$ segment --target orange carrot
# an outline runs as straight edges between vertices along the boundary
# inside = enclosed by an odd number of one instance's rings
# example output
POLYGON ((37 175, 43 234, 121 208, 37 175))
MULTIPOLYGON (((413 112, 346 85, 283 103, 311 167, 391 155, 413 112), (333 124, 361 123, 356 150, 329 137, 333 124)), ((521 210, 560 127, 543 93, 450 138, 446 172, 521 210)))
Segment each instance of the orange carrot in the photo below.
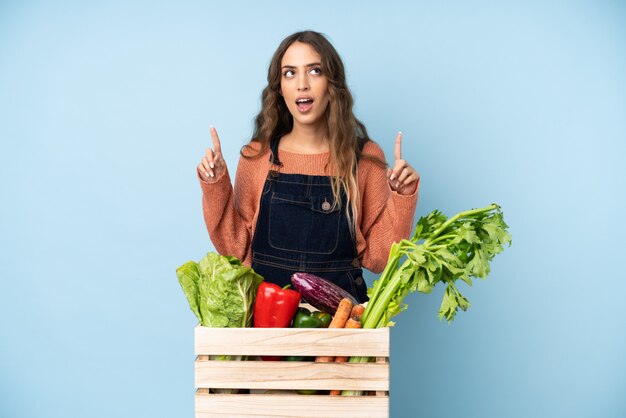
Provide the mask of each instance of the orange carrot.
POLYGON ((351 311, 353 306, 352 301, 344 297, 340 302, 331 322, 328 328, 343 328, 346 322, 350 317, 351 311))
MULTIPOLYGON (((348 298, 343 298, 340 302, 338 307, 328 328, 343 328, 348 320, 353 306, 353 303, 348 298)), ((317 356, 315 360, 317 362, 333 362, 335 357, 331 356, 317 356)))
POLYGON ((356 329, 361 328, 361 322, 353 319, 351 318, 349 318, 346 323, 345 328, 349 328, 356 329))
POLYGON ((350 316, 350 318, 356 321, 360 322, 365 308, 362 304, 356 304, 352 309, 350 316))

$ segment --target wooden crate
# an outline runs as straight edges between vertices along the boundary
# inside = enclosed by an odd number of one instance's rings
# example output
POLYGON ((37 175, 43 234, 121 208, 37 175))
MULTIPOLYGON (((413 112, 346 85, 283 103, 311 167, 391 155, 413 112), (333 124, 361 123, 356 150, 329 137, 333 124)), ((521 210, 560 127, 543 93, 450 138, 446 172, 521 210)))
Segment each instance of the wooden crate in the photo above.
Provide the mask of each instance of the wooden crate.
POLYGON ((195 397, 195 418, 219 417, 360 417, 389 417, 389 328, 369 329, 234 328, 211 328, 196 326, 195 331, 195 385, 197 389, 195 397), (268 361, 210 361, 208 355, 233 355, 314 356, 318 355, 341 356, 362 356, 375 357, 377 362, 363 363, 331 363, 268 361), (328 390, 335 389, 368 391, 370 396, 345 396, 285 394, 226 394, 210 393, 209 389, 267 389, 284 390, 307 389, 328 390))

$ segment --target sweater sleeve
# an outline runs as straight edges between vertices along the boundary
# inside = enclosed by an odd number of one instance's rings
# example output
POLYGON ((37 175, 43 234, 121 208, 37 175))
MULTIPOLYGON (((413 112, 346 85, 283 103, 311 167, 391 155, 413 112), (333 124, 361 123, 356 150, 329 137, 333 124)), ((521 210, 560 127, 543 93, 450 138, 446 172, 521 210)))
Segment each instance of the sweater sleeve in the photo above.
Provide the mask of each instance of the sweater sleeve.
POLYGON ((250 250, 252 220, 254 216, 254 204, 251 198, 254 194, 250 189, 254 183, 252 179, 253 174, 249 163, 247 159, 240 157, 235 180, 234 191, 227 168, 215 183, 204 182, 198 175, 202 191, 202 203, 204 220, 211 240, 218 252, 223 255, 230 255, 245 260, 250 250))
MULTIPOLYGON (((362 217, 360 223, 360 229, 366 243, 365 248, 361 255, 362 265, 374 273, 381 273, 387 262, 389 253, 392 243, 409 237, 413 228, 413 220, 417 204, 419 185, 413 195, 401 195, 391 189, 386 176, 386 169, 372 162, 363 160, 360 165, 362 166, 359 172, 359 188, 362 195, 361 202, 362 217)), ((384 153, 380 147, 370 140, 364 148, 364 154, 368 154, 385 161, 384 153)))

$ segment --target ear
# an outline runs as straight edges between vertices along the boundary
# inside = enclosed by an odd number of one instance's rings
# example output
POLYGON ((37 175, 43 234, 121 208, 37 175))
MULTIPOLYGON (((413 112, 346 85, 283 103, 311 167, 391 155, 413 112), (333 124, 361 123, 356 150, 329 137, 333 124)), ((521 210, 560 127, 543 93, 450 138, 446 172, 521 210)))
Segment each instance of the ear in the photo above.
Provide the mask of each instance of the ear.
POLYGON ((282 96, 282 90, 279 88, 278 94, 282 96))

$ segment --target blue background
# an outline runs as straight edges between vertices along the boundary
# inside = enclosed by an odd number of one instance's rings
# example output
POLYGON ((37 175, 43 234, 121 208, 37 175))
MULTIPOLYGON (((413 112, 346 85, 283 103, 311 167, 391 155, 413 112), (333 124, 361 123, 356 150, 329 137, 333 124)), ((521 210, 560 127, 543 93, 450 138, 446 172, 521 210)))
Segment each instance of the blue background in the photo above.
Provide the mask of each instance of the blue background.
POLYGON ((213 250, 204 226, 195 167, 210 141, 208 126, 214 123, 220 134, 227 162, 234 175, 239 147, 249 139, 271 55, 285 35, 306 28, 325 32, 343 57, 358 116, 391 159, 396 130, 404 131, 404 155, 423 176, 416 219, 437 208, 448 214, 496 202, 502 205, 514 244, 495 259, 489 279, 460 287, 473 305, 450 326, 436 318, 443 289, 431 295, 413 294, 392 332, 391 411, 397 417, 626 417, 626 282, 624 278, 626 93, 626 7, 622 1, 540 2, 266 2, 71 2, 3 1, 0 8, 0 417, 188 417, 193 415, 193 328, 196 323, 177 281, 174 269, 213 250))

